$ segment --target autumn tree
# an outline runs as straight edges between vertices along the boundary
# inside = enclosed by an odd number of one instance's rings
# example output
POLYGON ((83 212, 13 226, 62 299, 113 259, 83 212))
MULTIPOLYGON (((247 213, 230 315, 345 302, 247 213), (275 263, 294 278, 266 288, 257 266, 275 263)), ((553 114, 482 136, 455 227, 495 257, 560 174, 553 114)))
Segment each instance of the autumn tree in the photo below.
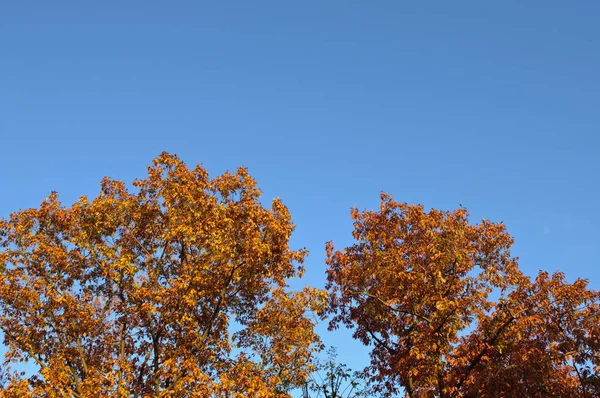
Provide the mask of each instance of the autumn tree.
POLYGON ((323 294, 308 288, 301 292, 290 292, 285 281, 301 275, 305 250, 292 251, 287 243, 294 228, 286 207, 276 198, 269 209, 262 206, 258 186, 244 168, 211 179, 201 165, 191 170, 175 156, 163 152, 148 169, 148 175, 128 189, 124 183, 106 178, 102 181, 100 194, 92 201, 83 196, 71 206, 63 206, 54 193, 38 207, 19 211, 0 221, 0 327, 7 352, 0 377, 3 382, 0 397, 286 397, 290 388, 302 386, 311 371, 312 354, 319 345, 310 311, 319 309, 323 294), (28 362, 36 370, 24 376, 11 370, 11 363, 28 362))
POLYGON ((517 260, 509 254, 513 240, 503 224, 486 221, 470 225, 467 212, 463 207, 453 211, 424 210, 423 206, 400 203, 383 193, 379 211, 352 211, 355 244, 337 252, 330 242, 327 247, 328 285, 333 329, 342 325, 353 329, 355 338, 372 347, 370 371, 378 390, 388 396, 403 394, 409 397, 600 397, 599 293, 588 289, 586 281, 579 279, 570 285, 560 272, 551 276, 543 272, 533 281, 519 271, 517 260))

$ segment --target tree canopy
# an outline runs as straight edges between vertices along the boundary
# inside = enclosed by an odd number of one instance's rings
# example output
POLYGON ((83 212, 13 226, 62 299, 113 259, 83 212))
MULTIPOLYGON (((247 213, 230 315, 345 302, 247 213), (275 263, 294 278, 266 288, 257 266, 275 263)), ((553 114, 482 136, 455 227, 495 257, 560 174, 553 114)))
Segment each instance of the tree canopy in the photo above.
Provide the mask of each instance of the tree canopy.
POLYGON ((292 250, 289 243, 294 226, 287 208, 276 198, 268 209, 262 204, 260 189, 244 167, 213 178, 199 165, 191 169, 175 156, 164 152, 149 166, 147 176, 128 185, 105 177, 97 197, 63 205, 54 192, 38 207, 19 211, 0 221, 0 328, 6 353, 0 372, 0 397, 126 397, 289 398, 293 391, 328 397, 406 396, 411 397, 600 397, 600 294, 580 278, 569 284, 564 274, 540 272, 534 279, 524 274, 510 251, 513 241, 503 224, 485 220, 471 224, 466 208, 444 211, 398 202, 383 193, 379 210, 352 210, 354 244, 341 250, 327 243, 325 290, 307 287, 300 291, 290 290, 288 280, 302 276, 306 249, 292 250), (332 357, 324 363, 314 359, 323 346, 314 326, 327 314, 330 328, 349 327, 357 340, 370 347, 370 364, 365 372, 355 373, 332 357), (29 364, 29 372, 18 371, 21 363, 29 364))
POLYGON ((177 157, 164 153, 148 169, 148 176, 133 183, 134 191, 129 191, 124 183, 104 178, 99 196, 90 201, 85 197, 65 208, 54 193, 36 209, 22 210, 0 222, 0 326, 8 352, 2 369, 4 385, 0 396, 97 397, 105 396, 126 397, 282 397, 292 387, 302 384, 311 370, 312 354, 318 347, 318 337, 313 330, 314 321, 306 312, 317 307, 323 294, 311 289, 290 293, 285 280, 301 275, 305 250, 292 251, 287 243, 294 228, 288 211, 279 199, 268 210, 259 203, 260 192, 244 168, 211 179, 201 166, 189 170, 177 157), (38 372, 27 378, 10 370, 10 362, 33 361, 38 372))
POLYGON ((337 361, 337 347, 330 347, 327 351, 327 358, 324 360, 315 359, 315 370, 303 389, 303 393, 302 398, 368 398, 371 393, 367 385, 367 381, 364 372, 354 371, 346 365, 337 361))
POLYGON ((408 397, 493 397, 501 396, 564 397, 591 397, 600 395, 599 292, 587 290, 587 282, 580 279, 569 285, 561 272, 551 276, 543 272, 533 281, 520 272, 516 259, 509 254, 513 241, 503 224, 486 221, 471 226, 466 209, 451 211, 425 211, 423 207, 398 202, 383 193, 379 211, 353 211, 355 244, 341 251, 328 244, 328 288, 331 295, 332 329, 341 324, 354 329, 354 337, 372 347, 370 371, 379 391, 387 397, 404 391, 408 397))

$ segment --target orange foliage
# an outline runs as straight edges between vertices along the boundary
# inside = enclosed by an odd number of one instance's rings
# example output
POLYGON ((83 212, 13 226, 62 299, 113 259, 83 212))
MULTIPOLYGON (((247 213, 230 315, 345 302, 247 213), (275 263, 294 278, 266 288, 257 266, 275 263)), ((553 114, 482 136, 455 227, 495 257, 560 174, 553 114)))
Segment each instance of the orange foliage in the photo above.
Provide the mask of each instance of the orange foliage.
POLYGON ((277 199, 268 210, 259 203, 260 192, 244 168, 211 179, 201 166, 190 170, 177 157, 164 153, 148 169, 148 176, 133 183, 135 189, 130 192, 122 182, 103 179, 99 196, 90 202, 85 196, 66 208, 54 193, 37 208, 21 211, 0 222, 0 326, 8 352, 0 377, 5 382, 0 397, 287 397, 289 388, 303 384, 311 370, 312 353, 320 345, 307 311, 321 307, 323 293, 309 288, 297 293, 287 291, 286 279, 301 276, 305 251, 291 251, 287 243, 294 228, 287 208, 277 199), (37 372, 29 378, 10 371, 11 363, 27 361, 36 365, 37 372))
POLYGON ((553 397, 600 396, 599 293, 587 289, 585 280, 578 280, 572 284, 567 283, 562 274, 548 275, 542 272, 534 282, 523 275, 509 250, 513 241, 503 225, 486 221, 473 225, 469 224, 467 211, 463 208, 450 212, 434 210, 425 213, 423 207, 398 203, 383 193, 380 211, 353 211, 355 245, 336 252, 330 242, 327 247, 328 285, 330 292, 330 311, 335 315, 329 327, 336 328, 341 324, 354 329, 354 337, 368 345, 373 345, 370 369, 378 390, 387 396, 403 392, 410 397, 505 397, 512 396, 553 397))
MULTIPOLYGON (((66 208, 54 193, 37 208, 20 211, 0 222, 0 325, 7 353, 0 374, 0 397, 132 397, 287 398, 290 390, 305 384, 313 368, 313 353, 320 348, 313 314, 324 311, 326 293, 310 288, 291 293, 285 281, 302 275, 305 250, 291 251, 289 240, 294 227, 286 207, 277 199, 268 210, 260 202, 260 190, 244 168, 211 179, 200 165, 190 171, 178 158, 163 152, 148 169, 148 177, 134 182, 132 191, 121 182, 104 178, 99 196, 91 201, 84 197, 66 208), (37 369, 32 376, 15 373, 13 364, 26 361, 37 369)), ((376 390, 387 396, 403 393, 410 397, 600 397, 600 293, 589 289, 585 280, 567 283, 563 274, 540 273, 534 281, 522 274, 509 251, 513 241, 502 224, 485 221, 470 225, 467 210, 425 212, 423 207, 396 202, 384 194, 379 211, 353 211, 355 244, 339 252, 329 242, 327 251, 330 327, 353 327, 355 339, 372 346, 370 372, 376 390)))

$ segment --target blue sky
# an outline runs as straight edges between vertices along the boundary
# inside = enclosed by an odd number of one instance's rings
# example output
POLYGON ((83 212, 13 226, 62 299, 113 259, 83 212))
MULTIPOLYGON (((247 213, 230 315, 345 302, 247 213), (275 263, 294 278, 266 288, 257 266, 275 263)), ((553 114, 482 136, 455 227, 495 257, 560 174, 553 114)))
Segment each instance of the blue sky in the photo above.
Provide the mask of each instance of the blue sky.
MULTIPOLYGON (((350 207, 375 208, 382 190, 400 200, 449 210, 464 204, 475 219, 503 220, 517 241, 513 251, 525 271, 533 276, 540 269, 565 271, 568 278, 587 277, 594 288, 600 288, 599 250, 600 94, 600 3, 593 1, 412 2, 388 1, 172 1, 0 1, 0 127, 3 173, 0 191, 0 216, 37 204, 55 189, 67 203, 84 194, 94 196, 104 175, 128 181, 144 175, 146 165, 163 150, 176 153, 190 165, 200 162, 214 175, 244 164, 258 181, 267 199, 280 196, 290 209, 298 228, 292 244, 310 249, 305 283, 320 287, 324 282, 324 243, 331 239, 340 247, 351 243, 350 207)), ((343 332, 325 335, 325 343, 338 345, 340 359, 357 367, 365 363, 365 352, 343 332)))

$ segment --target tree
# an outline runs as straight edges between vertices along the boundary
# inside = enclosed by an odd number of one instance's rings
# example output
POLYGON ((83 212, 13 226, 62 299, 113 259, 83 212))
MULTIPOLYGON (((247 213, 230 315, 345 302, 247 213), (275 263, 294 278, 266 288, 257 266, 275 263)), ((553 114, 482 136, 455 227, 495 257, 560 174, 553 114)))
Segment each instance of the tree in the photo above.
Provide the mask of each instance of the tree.
POLYGON ((162 153, 148 169, 148 177, 133 182, 134 190, 129 192, 124 183, 106 178, 101 182, 101 193, 90 202, 85 196, 69 207, 61 205, 55 192, 36 209, 21 210, 0 221, 0 327, 8 350, 0 379, 4 381, 0 397, 14 397, 285 397, 289 388, 302 386, 312 370, 312 354, 319 346, 308 311, 319 309, 323 293, 308 288, 301 292, 289 292, 285 280, 302 275, 305 250, 292 251, 287 243, 294 228, 286 207, 276 198, 269 209, 262 207, 257 185, 244 168, 210 179, 201 165, 189 170, 176 156, 162 153), (30 377, 10 371, 14 362, 33 362, 37 370, 30 377))
POLYGON ((324 361, 316 360, 315 372, 303 389, 303 398, 368 398, 370 393, 363 372, 353 371, 345 364, 337 363, 337 350, 332 347, 327 350, 327 359, 324 361))
POLYGON ((600 293, 587 289, 587 282, 581 279, 569 285, 562 274, 549 275, 542 272, 533 282, 519 271, 517 261, 510 254, 512 239, 502 224, 483 220, 480 224, 469 225, 468 213, 463 207, 453 211, 424 210, 423 206, 400 203, 383 193, 379 211, 353 211, 355 244, 341 251, 336 251, 331 243, 327 244, 328 285, 330 293, 331 329, 343 325, 354 329, 354 337, 367 345, 372 345, 370 371, 377 390, 388 396, 403 393, 410 397, 493 397, 508 396, 555 397, 600 396, 599 301, 600 293))

